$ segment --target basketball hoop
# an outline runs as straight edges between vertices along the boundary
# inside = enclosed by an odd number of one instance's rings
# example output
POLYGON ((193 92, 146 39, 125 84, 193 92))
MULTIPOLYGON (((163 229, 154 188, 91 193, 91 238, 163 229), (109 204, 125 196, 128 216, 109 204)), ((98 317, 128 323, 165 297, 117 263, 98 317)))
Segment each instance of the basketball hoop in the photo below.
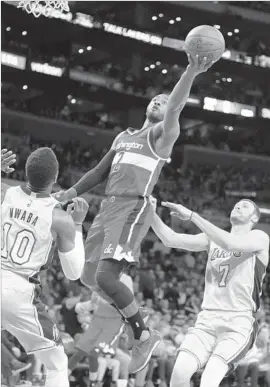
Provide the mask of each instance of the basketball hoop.
POLYGON ((17 8, 21 8, 25 10, 27 13, 31 14, 31 13, 37 18, 42 14, 47 17, 50 16, 52 10, 56 10, 68 12, 70 11, 68 3, 68 0, 62 0, 58 1, 54 0, 47 0, 43 1, 37 0, 21 0, 18 5, 17 8))

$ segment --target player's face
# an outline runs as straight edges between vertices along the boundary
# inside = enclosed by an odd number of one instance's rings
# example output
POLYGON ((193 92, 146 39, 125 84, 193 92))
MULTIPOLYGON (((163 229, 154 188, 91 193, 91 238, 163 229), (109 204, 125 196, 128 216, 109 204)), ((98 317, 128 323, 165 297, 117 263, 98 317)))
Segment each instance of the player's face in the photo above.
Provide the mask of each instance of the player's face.
POLYGON ((251 202, 243 200, 242 200, 237 203, 236 204, 233 209, 230 216, 231 222, 234 224, 245 224, 251 222, 249 221, 255 220, 255 214, 254 210, 255 210, 254 206, 251 202))
POLYGON ((152 99, 147 108, 146 113, 147 118, 152 122, 158 122, 163 121, 168 101, 168 96, 161 94, 162 95, 158 95, 152 99))

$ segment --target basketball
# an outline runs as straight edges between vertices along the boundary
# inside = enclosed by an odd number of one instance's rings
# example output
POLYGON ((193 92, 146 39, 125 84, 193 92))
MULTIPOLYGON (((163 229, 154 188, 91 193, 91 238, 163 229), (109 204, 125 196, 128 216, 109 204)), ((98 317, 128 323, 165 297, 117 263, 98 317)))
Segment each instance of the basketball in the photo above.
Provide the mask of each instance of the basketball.
POLYGON ((225 42, 224 38, 222 34, 219 30, 214 27, 207 25, 201 25, 191 30, 185 39, 184 50, 188 53, 193 57, 199 55, 200 62, 203 58, 203 57, 207 57, 207 64, 212 61, 216 62, 220 59, 225 50, 225 42))

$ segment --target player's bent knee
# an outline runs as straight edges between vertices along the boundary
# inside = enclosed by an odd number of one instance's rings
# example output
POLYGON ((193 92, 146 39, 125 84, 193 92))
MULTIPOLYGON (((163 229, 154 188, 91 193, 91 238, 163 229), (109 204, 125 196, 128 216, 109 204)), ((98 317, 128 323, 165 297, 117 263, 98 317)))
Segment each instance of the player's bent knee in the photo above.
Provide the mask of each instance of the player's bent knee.
POLYGON ((37 358, 39 358, 44 365, 48 370, 56 371, 60 371, 67 370, 68 366, 68 359, 66 354, 65 354, 63 346, 59 346, 46 350, 40 351, 36 353, 37 358))
POLYGON ((186 387, 190 385, 190 382, 191 378, 199 368, 199 366, 198 361, 197 361, 195 356, 194 356, 190 353, 182 351, 180 351, 176 360, 173 370, 170 383, 170 387, 186 387))
POLYGON ((95 279, 98 286, 109 296, 114 294, 115 292, 115 283, 117 280, 116 276, 114 274, 107 271, 97 271, 95 279))
POLYGON ((220 358, 216 356, 211 356, 202 374, 200 387, 218 387, 230 368, 228 364, 226 364, 226 362, 220 358))
POLYGON ((112 359, 112 366, 115 368, 120 368, 120 361, 117 359, 112 359))
POLYGON ((106 359, 102 357, 98 357, 98 364, 101 365, 105 365, 103 366, 107 365, 107 360, 106 359))

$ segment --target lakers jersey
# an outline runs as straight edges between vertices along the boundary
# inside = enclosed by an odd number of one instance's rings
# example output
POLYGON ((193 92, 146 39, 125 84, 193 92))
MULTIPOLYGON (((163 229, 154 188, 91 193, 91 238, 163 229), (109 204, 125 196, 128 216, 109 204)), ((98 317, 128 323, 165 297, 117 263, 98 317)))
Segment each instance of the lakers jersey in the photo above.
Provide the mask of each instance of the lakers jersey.
POLYGON ((2 269, 13 272, 28 279, 32 278, 34 283, 38 281, 38 275, 41 270, 47 269, 54 245, 51 231, 53 211, 58 201, 48 195, 36 194, 28 194, 25 187, 18 186, 9 188, 6 193, 2 206, 2 232, 1 255, 1 263, 2 269))
POLYGON ((239 251, 232 252, 224 250, 213 242, 210 245, 205 277, 205 288, 204 297, 202 305, 202 309, 211 310, 238 311, 236 312, 249 311, 256 312, 260 306, 260 299, 263 281, 266 271, 266 267, 258 257, 253 253, 243 253, 239 251))
POLYGON ((117 152, 113 160, 105 192, 107 195, 124 196, 147 196, 151 194, 160 174, 162 168, 167 159, 159 157, 153 149, 153 134, 154 126, 139 130, 135 130, 130 128, 120 134, 115 140, 112 148, 117 152))

